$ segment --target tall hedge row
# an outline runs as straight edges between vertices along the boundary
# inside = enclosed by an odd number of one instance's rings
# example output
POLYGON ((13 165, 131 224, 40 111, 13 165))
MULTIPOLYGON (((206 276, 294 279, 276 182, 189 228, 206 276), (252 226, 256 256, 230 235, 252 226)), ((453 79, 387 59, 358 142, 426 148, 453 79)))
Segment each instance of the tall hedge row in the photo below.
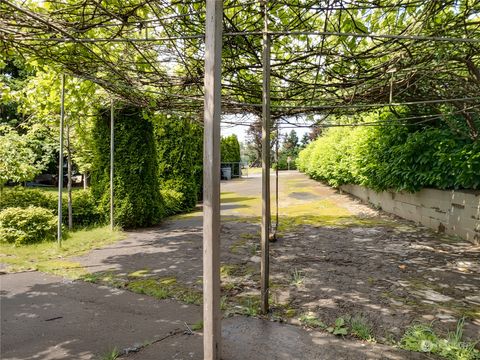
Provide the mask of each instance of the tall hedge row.
MULTIPOLYGON (((200 124, 190 119, 175 117, 159 113, 149 113, 141 109, 130 106, 124 106, 115 112, 114 206, 114 218, 117 225, 127 228, 132 228, 156 224, 166 216, 189 210, 195 206, 201 193, 202 185, 202 141, 203 131, 200 124)), ((109 211, 110 126, 110 116, 107 110, 98 115, 94 133, 94 157, 92 175, 92 193, 99 203, 100 211, 107 219, 109 211)))
POLYGON ((379 191, 390 189, 399 191, 404 190, 413 192, 425 187, 444 189, 480 189, 480 143, 454 134, 449 128, 438 128, 428 127, 414 130, 394 123, 389 126, 373 127, 345 127, 329 128, 319 138, 308 145, 299 155, 297 162, 299 169, 315 179, 324 181, 333 186, 351 183, 365 186, 379 191))
MULTIPOLYGON (((130 106, 125 106, 115 111, 114 132, 115 136, 114 167, 115 171, 114 182, 114 219, 115 223, 126 228, 132 228, 151 225, 157 223, 165 214, 159 183, 155 139, 152 123, 144 117, 141 109, 130 106)), ((96 119, 93 142, 94 146, 92 177, 92 193, 99 203, 102 215, 108 216, 110 200, 109 186, 110 152, 110 111, 102 111, 96 119)))
POLYGON ((169 214, 189 210, 195 206, 202 193, 202 173, 203 165, 202 161, 203 141, 203 128, 199 123, 193 120, 174 116, 156 113, 149 116, 154 127, 154 136, 156 147, 157 172, 159 183, 163 193, 170 191, 169 198, 175 197, 177 204, 173 209, 170 205, 167 209, 169 214))

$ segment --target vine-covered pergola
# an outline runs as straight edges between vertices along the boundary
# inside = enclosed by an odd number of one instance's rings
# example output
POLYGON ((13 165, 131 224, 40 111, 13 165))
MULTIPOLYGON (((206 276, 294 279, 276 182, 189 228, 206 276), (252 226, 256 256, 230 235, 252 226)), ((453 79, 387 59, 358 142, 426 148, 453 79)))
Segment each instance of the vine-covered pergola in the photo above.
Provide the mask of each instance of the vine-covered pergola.
MULTIPOLYGON (((219 359, 221 354, 220 271, 220 126, 222 114, 252 114, 262 118, 263 177, 261 294, 263 312, 268 311, 268 243, 270 228, 269 150, 271 126, 337 126, 328 117, 386 108, 396 115, 398 108, 411 108, 416 115, 403 118, 399 115, 395 124, 405 125, 448 120, 452 116, 464 122, 470 138, 476 140, 480 137, 476 122, 480 113, 480 0, 429 1, 413 0, 256 0, 201 1, 151 0, 128 0, 105 2, 94 0, 72 1, 68 0, 30 1, 2 0, 0 4, 0 39, 3 53, 14 52, 40 64, 54 64, 61 73, 92 81, 123 101, 155 110, 193 117, 204 124, 204 282, 204 359, 219 359), (307 121, 312 114, 319 115, 315 123, 307 121)), ((386 124, 385 119, 368 125, 386 124)), ((249 121, 243 120, 235 124, 248 125, 249 121)))

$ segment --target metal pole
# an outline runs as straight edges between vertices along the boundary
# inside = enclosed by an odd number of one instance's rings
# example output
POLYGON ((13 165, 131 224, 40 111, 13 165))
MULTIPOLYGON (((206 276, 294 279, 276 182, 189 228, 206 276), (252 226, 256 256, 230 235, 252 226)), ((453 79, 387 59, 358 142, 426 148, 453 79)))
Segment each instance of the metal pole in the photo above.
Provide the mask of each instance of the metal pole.
POLYGON ((59 154, 59 168, 58 191, 58 217, 57 238, 57 242, 59 246, 61 246, 62 238, 62 202, 63 180, 63 157, 64 129, 64 103, 65 81, 65 76, 63 73, 61 76, 61 100, 60 115, 59 154))
POLYGON ((264 15, 263 48, 262 60, 263 76, 262 113, 262 208, 261 241, 261 310, 264 315, 269 312, 269 249, 270 217, 270 37, 268 33, 268 1, 264 0, 262 4, 264 15))
POLYGON ((203 291, 204 347, 204 360, 217 360, 221 358, 221 322, 220 299, 220 155, 220 127, 221 105, 221 68, 222 34, 223 4, 222 0, 207 0, 206 5, 205 70, 204 82, 205 86, 204 105, 204 142, 203 203, 203 291))
POLYGON ((279 223, 279 128, 278 121, 277 119, 276 131, 277 135, 276 140, 276 176, 275 191, 276 213, 275 232, 275 241, 277 235, 279 223))
POLYGON ((110 120, 110 159, 110 227, 112 231, 114 227, 114 104, 113 99, 111 99, 110 120))

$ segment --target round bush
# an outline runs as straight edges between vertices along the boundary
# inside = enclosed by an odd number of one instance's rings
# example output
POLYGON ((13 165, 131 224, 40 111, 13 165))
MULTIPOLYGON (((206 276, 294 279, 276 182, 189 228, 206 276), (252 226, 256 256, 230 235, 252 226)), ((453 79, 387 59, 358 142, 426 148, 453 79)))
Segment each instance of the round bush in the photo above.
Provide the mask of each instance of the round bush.
MULTIPOLYGON (((26 208, 30 206, 42 207, 51 210, 56 216, 58 209, 58 193, 55 191, 49 191, 18 186, 13 188, 4 188, 0 197, 0 210, 12 207, 26 208)), ((103 220, 96 202, 91 193, 90 189, 77 189, 72 192, 72 213, 74 226, 85 226, 99 223, 103 220)), ((68 194, 64 191, 62 197, 62 220, 63 224, 68 224, 68 194)))
POLYGON ((0 213, 0 242, 14 243, 18 245, 28 244, 55 239, 57 227, 57 219, 53 212, 45 208, 33 206, 27 208, 13 207, 4 209, 0 213))

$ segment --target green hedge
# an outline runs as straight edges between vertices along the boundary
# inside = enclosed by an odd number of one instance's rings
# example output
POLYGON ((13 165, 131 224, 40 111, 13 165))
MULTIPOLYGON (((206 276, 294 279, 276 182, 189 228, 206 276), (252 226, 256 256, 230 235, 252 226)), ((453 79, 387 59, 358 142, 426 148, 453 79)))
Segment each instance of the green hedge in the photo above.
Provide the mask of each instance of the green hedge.
POLYGON ((10 207, 0 211, 0 242, 14 243, 16 245, 20 245, 40 242, 55 239, 57 228, 57 219, 53 212, 45 208, 32 206, 26 208, 16 207, 10 207))
POLYGON ((0 197, 0 210, 10 207, 18 207, 25 208, 29 206, 34 206, 47 208, 51 210, 57 210, 56 203, 57 205, 57 193, 35 189, 18 186, 11 188, 4 188, 0 197))
POLYGON ((444 189, 480 189, 480 143, 456 136, 447 128, 436 128, 428 127, 412 130, 406 126, 394 126, 368 127, 343 127, 327 129, 320 138, 309 144, 299 155, 297 162, 299 169, 315 179, 324 181, 333 186, 351 183, 365 186, 379 191, 390 189, 400 191, 404 190, 413 192, 425 187, 444 189))
POLYGON ((234 134, 226 137, 221 137, 221 162, 232 163, 241 161, 240 146, 237 136, 234 134))
MULTIPOLYGON (((26 208, 32 206, 45 208, 53 212, 53 214, 57 214, 58 208, 58 192, 17 186, 13 188, 4 188, 0 197, 0 210, 12 207, 26 208)), ((90 190, 76 189, 72 193, 72 214, 74 226, 83 226, 92 225, 100 222, 102 217, 90 190)), ((65 191, 62 197, 63 201, 62 206, 62 223, 68 224, 68 196, 65 191)))
MULTIPOLYGON (((124 106, 115 112, 115 142, 114 165, 115 169, 114 182, 114 220, 117 225, 127 228, 147 226, 158 223, 166 213, 161 195, 158 174, 155 142, 152 123, 146 119, 141 109, 130 106, 124 106)), ((98 202, 105 221, 109 213, 110 197, 109 193, 110 145, 110 111, 101 111, 95 122, 94 137, 93 165, 91 183, 94 197, 98 202)))
POLYGON ((154 126, 154 130, 159 183, 162 190, 169 190, 175 193, 180 203, 175 205, 175 209, 169 209, 167 203, 166 208, 166 212, 170 214, 187 211, 195 207, 197 202, 201 197, 202 192, 203 148, 203 130, 201 126, 198 122, 188 119, 180 117, 157 113, 149 116, 154 126))
POLYGON ((161 192, 162 197, 165 204, 166 214, 164 214, 168 216, 173 215, 184 212, 184 207, 185 199, 184 194, 175 190, 171 189, 163 189, 159 192, 161 192))

